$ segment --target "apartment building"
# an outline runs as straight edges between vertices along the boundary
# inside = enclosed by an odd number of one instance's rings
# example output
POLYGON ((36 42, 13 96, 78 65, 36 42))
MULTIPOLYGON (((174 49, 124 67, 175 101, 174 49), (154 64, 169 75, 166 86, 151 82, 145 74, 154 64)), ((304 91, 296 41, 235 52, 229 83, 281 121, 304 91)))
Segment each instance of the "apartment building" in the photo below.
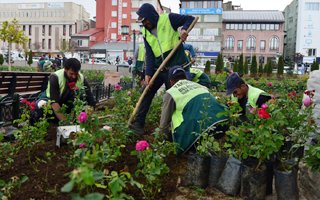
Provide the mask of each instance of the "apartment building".
POLYGON ((256 55, 260 63, 266 63, 268 59, 275 60, 278 56, 283 54, 284 36, 284 17, 282 11, 248 10, 236 10, 232 11, 225 11, 223 14, 223 43, 222 52, 225 57, 232 61, 236 59, 241 53, 250 62, 253 55, 256 55))
MULTIPOLYGON (((71 35, 89 28, 90 25, 89 14, 82 5, 69 2, 50 2, 48 3, 0 3, 0 23, 7 20, 17 19, 26 36, 30 37, 25 47, 39 54, 45 53, 54 54, 61 52, 63 42, 69 46, 83 45, 81 44, 70 44, 71 35)), ((23 51, 23 46, 14 44, 12 50, 23 51)), ((0 43, 0 48, 3 50, 7 49, 7 43, 2 41, 0 43)))
POLYGON ((319 21, 320 17, 320 0, 294 0, 284 9, 286 25, 285 27, 286 35, 285 55, 288 60, 293 61, 297 63, 304 63, 311 64, 316 58, 320 63, 320 25, 319 21))
POLYGON ((190 33, 187 42, 188 43, 192 44, 196 51, 199 60, 203 63, 210 59, 216 59, 221 50, 222 32, 222 24, 223 4, 223 0, 208 0, 204 1, 194 0, 181 0, 180 14, 187 14, 200 17, 199 18, 198 22, 190 33))

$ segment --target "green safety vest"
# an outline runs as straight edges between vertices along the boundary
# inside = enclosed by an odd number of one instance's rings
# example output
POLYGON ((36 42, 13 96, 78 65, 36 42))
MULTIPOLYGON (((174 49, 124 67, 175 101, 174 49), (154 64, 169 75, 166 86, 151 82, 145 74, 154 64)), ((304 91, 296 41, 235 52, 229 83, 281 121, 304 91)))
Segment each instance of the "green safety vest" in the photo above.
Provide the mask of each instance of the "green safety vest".
POLYGON ((145 60, 145 51, 144 44, 140 44, 139 47, 138 52, 138 56, 137 61, 141 61, 144 62, 145 60))
POLYGON ((193 82, 188 80, 180 80, 167 91, 172 97, 176 105, 175 110, 172 116, 172 127, 173 141, 179 144, 179 149, 176 150, 178 154, 188 150, 198 139, 203 132, 210 126, 227 119, 223 116, 219 118, 215 115, 218 113, 224 111, 226 107, 223 106, 217 102, 215 98, 211 95, 207 89, 199 84, 193 82))
MULTIPOLYGON (((63 93, 65 89, 66 85, 66 79, 64 73, 64 69, 61 69, 53 73, 56 74, 58 78, 59 87, 60 91, 60 98, 63 93)), ((79 77, 76 83, 76 87, 81 88, 84 86, 84 77, 80 72, 79 74, 80 77, 79 77)), ((48 83, 48 86, 46 90, 46 97, 49 98, 50 98, 50 80, 48 83)))
POLYGON ((200 77, 203 73, 204 72, 199 69, 191 68, 190 69, 190 73, 195 74, 195 78, 194 76, 192 80, 193 82, 197 82, 197 84, 200 80, 199 79, 200 77))
POLYGON ((142 29, 142 33, 144 37, 147 41, 151 48, 155 56, 155 57, 159 57, 165 52, 172 50, 176 45, 179 41, 179 36, 180 38, 179 32, 174 30, 171 25, 169 18, 169 14, 168 13, 164 13, 159 16, 159 19, 157 25, 157 37, 149 32, 148 30, 144 28, 142 29))
MULTIPOLYGON (((247 84, 248 86, 248 102, 251 107, 255 108, 259 107, 257 105, 257 101, 260 95, 260 94, 264 94, 269 95, 266 92, 258 88, 256 88, 252 86, 247 84)), ((238 98, 233 96, 233 93, 231 96, 232 101, 238 101, 238 98)))

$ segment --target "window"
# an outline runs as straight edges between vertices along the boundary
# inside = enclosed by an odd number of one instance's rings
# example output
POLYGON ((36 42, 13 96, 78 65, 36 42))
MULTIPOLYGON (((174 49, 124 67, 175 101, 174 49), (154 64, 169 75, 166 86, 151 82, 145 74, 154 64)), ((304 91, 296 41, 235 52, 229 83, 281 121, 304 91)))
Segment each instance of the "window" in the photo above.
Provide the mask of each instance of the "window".
POLYGON ((235 26, 235 24, 231 24, 230 27, 231 30, 234 30, 235 26))
POLYGON ((42 25, 42 34, 44 37, 45 33, 45 25, 42 25))
POLYGON ((30 37, 32 33, 32 27, 33 26, 29 25, 29 33, 30 37))
POLYGON ((252 24, 252 30, 256 30, 256 25, 258 24, 252 24))
POLYGON ((117 0, 112 0, 112 6, 116 6, 117 4, 117 0))
POLYGON ((238 47, 237 45, 238 50, 242 50, 243 46, 243 40, 238 40, 238 47))
POLYGON ((51 39, 48 39, 48 49, 51 49, 51 39))
POLYGON ((194 36, 199 36, 200 34, 200 28, 194 28, 190 31, 189 35, 194 36))
POLYGON ((226 29, 229 30, 230 28, 230 24, 226 24, 226 29))
POLYGON ((238 24, 235 24, 235 30, 238 30, 238 24))
POLYGON ((42 39, 42 49, 45 49, 45 39, 42 39))
POLYGON ((72 25, 69 25, 69 36, 73 35, 72 34, 72 25))
POLYGON ((260 30, 261 24, 256 24, 256 30, 260 30))
POLYGON ((203 8, 203 2, 199 1, 201 2, 194 2, 194 8, 203 8))
POLYGON ((265 40, 261 40, 260 43, 260 50, 265 50, 266 42, 265 40))
POLYGON ((308 56, 316 56, 316 49, 308 49, 308 56))
POLYGON ((207 1, 207 8, 213 8, 214 6, 213 2, 214 3, 215 2, 211 1, 207 1))
POLYGON ((261 30, 265 30, 266 28, 266 24, 261 24, 261 30))
POLYGON ((189 7, 190 8, 195 8, 195 4, 194 6, 195 3, 194 2, 190 2, 189 7))
POLYGON ((239 24, 238 26, 239 30, 242 30, 243 28, 243 24, 239 24))
POLYGON ((253 51, 256 47, 256 40, 254 36, 249 36, 247 40, 247 48, 248 50, 252 50, 253 48, 253 51))
POLYGON ((117 38, 117 34, 116 33, 112 33, 111 35, 111 39, 114 40, 118 39, 117 38))
POLYGON ((122 18, 126 19, 127 18, 127 14, 124 14, 123 13, 122 18))
POLYGON ((275 30, 275 25, 274 24, 270 24, 270 30, 275 30))
POLYGON ((279 30, 280 26, 279 24, 275 24, 275 30, 279 30))
POLYGON ((279 38, 275 36, 273 36, 270 40, 270 50, 279 50, 279 38))
POLYGON ((225 48, 228 49, 233 49, 234 47, 234 37, 232 36, 228 36, 225 42, 225 48))
POLYGON ((252 24, 247 24, 247 28, 248 30, 252 30, 252 24))
POLYGON ((320 6, 319 5, 320 3, 316 2, 306 2, 305 7, 306 10, 313 11, 319 11, 320 6))
POLYGON ((26 28, 24 24, 23 26, 23 31, 25 31, 25 27, 26 28))
POLYGON ((214 29, 210 28, 212 29, 206 28, 204 28, 203 31, 203 35, 206 36, 217 36, 218 34, 218 29, 214 29))
POLYGON ((48 35, 51 36, 52 32, 52 25, 49 25, 48 35))
POLYGON ((266 24, 266 30, 270 30, 270 24, 266 24))
POLYGON ((112 11, 111 17, 112 16, 113 17, 117 17, 117 11, 112 11))
POLYGON ((111 28, 117 28, 117 23, 116 22, 112 22, 111 24, 111 28))
POLYGON ((63 36, 67 35, 66 34, 66 25, 63 25, 63 36))
POLYGON ((127 2, 123 2, 123 7, 127 7, 127 2))

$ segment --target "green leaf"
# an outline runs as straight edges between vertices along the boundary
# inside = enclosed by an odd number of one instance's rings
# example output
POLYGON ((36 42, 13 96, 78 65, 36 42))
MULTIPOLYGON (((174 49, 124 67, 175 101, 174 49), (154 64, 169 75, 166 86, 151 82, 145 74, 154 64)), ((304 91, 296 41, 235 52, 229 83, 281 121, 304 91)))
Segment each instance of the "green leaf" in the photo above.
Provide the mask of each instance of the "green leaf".
POLYGON ((89 193, 91 194, 87 194, 84 198, 86 200, 102 200, 104 197, 104 195, 100 193, 89 193))
POLYGON ((61 192, 67 192, 67 193, 72 191, 72 190, 74 186, 74 181, 72 181, 74 180, 70 181, 61 188, 61 192))

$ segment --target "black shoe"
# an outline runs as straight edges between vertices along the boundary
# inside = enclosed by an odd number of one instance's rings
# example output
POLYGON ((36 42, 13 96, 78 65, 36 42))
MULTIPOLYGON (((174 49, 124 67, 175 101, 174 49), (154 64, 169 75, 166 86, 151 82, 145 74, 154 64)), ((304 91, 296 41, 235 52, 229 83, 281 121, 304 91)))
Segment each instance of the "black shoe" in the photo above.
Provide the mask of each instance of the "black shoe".
POLYGON ((129 127, 133 132, 137 134, 142 135, 144 134, 144 125, 143 127, 140 123, 136 122, 135 122, 131 124, 130 123, 129 127))

